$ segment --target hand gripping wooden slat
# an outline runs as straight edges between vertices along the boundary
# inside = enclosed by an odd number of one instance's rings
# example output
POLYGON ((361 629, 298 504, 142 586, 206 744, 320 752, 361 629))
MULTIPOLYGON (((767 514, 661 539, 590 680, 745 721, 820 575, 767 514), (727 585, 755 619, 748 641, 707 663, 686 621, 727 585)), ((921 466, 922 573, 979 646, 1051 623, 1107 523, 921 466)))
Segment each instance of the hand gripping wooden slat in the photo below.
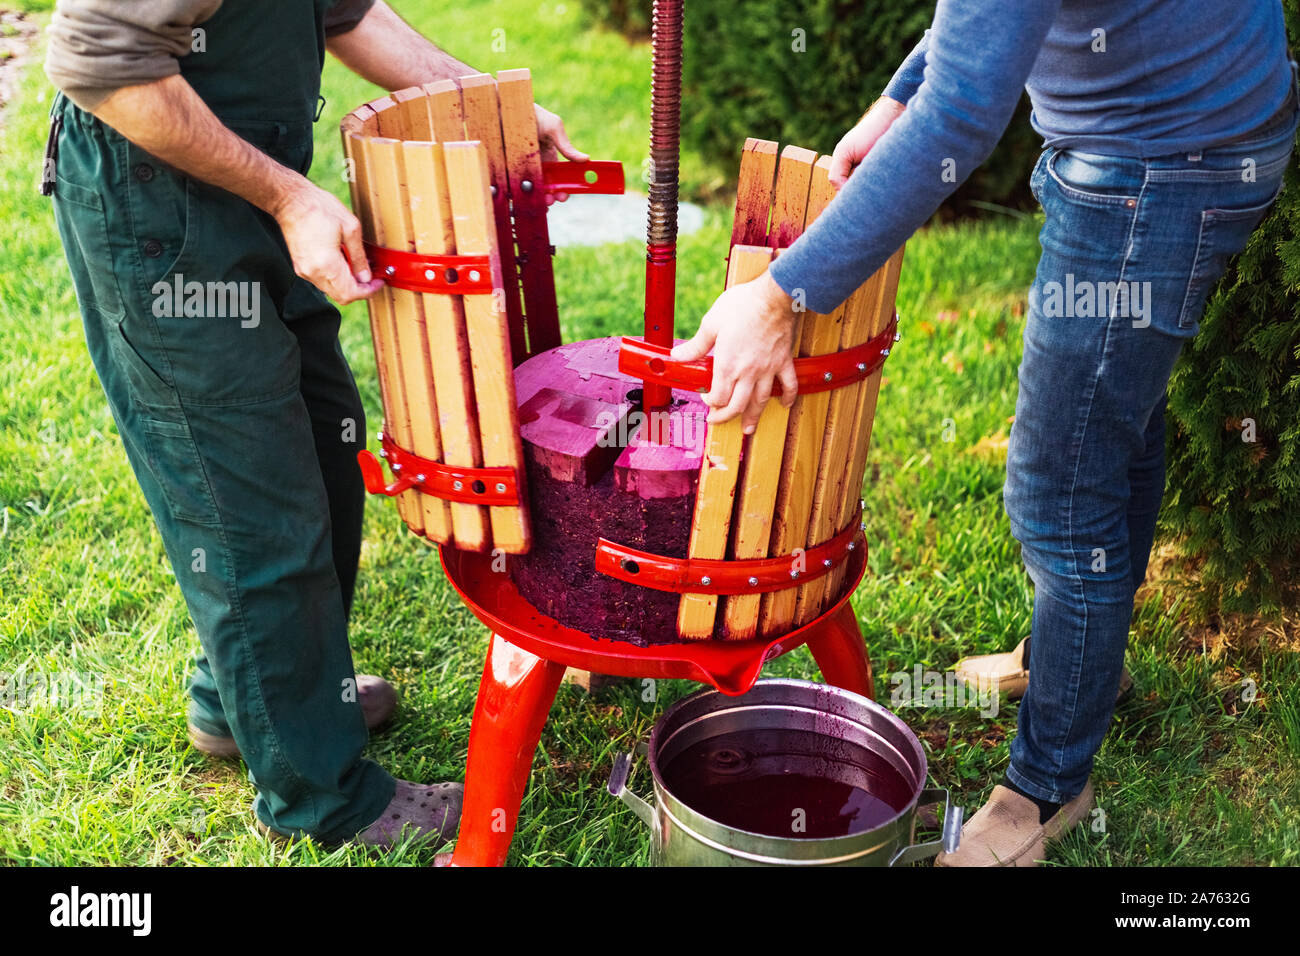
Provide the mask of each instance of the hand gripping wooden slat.
MULTIPOLYGON (((769 555, 773 517, 787 439, 790 410, 777 400, 768 400, 743 455, 738 503, 733 524, 733 554, 736 559, 764 558, 769 555)), ((788 247, 803 232, 816 154, 800 147, 787 146, 782 152, 777 172, 768 244, 777 250, 788 247)), ((728 596, 724 604, 725 636, 729 639, 751 639, 757 633, 761 594, 728 596)), ((800 339, 800 317, 796 314, 793 331, 794 342, 800 339)))
MULTIPOLYGON (((688 553, 691 558, 722 559, 726 553, 744 435, 740 419, 733 420, 708 428, 698 484, 688 553)), ((718 600, 716 595, 688 593, 681 598, 678 616, 678 633, 685 640, 699 640, 711 637, 716 619, 718 600)), ((772 248, 765 246, 735 246, 731 251, 727 280, 728 287, 757 278, 767 268, 772 256, 772 248)))
MULTIPOLYGON (((478 415, 483 462, 484 466, 510 466, 523 474, 523 458, 506 313, 499 306, 499 297, 494 294, 463 297, 478 415)), ((500 260, 491 207, 490 178, 485 148, 478 142, 445 143, 443 150, 457 250, 460 255, 488 255, 494 288, 501 288, 500 260)), ((525 498, 518 507, 494 507, 490 509, 493 545, 509 553, 522 553, 528 549, 531 539, 525 498)))

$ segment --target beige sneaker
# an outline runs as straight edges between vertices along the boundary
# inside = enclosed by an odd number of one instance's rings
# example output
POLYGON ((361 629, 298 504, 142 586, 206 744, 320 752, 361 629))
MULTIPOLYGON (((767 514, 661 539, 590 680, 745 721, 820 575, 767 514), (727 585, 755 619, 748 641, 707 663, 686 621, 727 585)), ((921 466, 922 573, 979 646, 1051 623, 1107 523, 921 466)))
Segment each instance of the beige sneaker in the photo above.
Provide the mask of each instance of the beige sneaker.
POLYGON ((1011 652, 974 656, 961 659, 955 666, 954 670, 965 683, 979 689, 992 689, 997 692, 1006 694, 1010 699, 1017 699, 1023 696, 1028 685, 1028 671, 1024 665, 1024 651, 1029 638, 1024 638, 1011 652))
POLYGON ((1094 791, 1090 780, 1082 792, 1068 803, 1044 824, 1038 824, 1039 810, 1033 801, 1001 785, 995 786, 989 800, 963 827, 959 849, 952 854, 940 853, 935 862, 936 866, 961 867, 1033 867, 1046 858, 1046 843, 1058 839, 1085 818, 1093 805, 1094 791))
MULTIPOLYGON (((992 689, 1014 700, 1023 697, 1028 685, 1029 672, 1024 665, 1024 653, 1029 637, 1017 644, 1011 652, 973 656, 961 659, 954 667, 954 671, 965 683, 978 690, 992 689)), ((1123 699, 1134 687, 1131 676, 1126 666, 1122 670, 1117 700, 1123 699)))

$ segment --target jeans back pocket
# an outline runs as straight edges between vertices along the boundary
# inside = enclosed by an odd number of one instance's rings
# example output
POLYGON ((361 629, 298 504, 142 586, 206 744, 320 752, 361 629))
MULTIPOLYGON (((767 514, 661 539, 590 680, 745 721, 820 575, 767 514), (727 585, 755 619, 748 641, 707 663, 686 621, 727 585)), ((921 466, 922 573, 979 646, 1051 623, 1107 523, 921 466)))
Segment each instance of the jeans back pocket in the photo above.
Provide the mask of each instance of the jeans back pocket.
POLYGON ((1178 321, 1180 329, 1193 329, 1199 323, 1210 292, 1226 270, 1229 259, 1243 250, 1253 232, 1275 201, 1281 190, 1280 186, 1267 202, 1240 208, 1207 208, 1202 213, 1195 254, 1178 321))

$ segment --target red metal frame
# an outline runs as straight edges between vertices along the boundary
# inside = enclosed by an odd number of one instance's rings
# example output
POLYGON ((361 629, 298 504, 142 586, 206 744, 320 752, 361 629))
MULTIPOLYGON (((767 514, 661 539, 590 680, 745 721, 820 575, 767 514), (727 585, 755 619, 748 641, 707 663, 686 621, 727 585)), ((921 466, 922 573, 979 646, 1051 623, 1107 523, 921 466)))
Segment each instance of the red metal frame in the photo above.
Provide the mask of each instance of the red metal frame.
POLYGON ((861 512, 860 508, 850 525, 833 538, 802 553, 757 559, 719 560, 664 557, 617 544, 601 537, 596 546, 595 570, 625 582, 663 591, 723 595, 764 593, 799 586, 827 574, 850 554, 861 547, 865 553, 866 545, 861 529, 861 512))
POLYGON ((705 682, 732 696, 752 688, 765 662, 806 644, 828 683, 874 698, 871 664, 850 598, 865 570, 865 548, 850 553, 848 585, 836 604, 809 624, 778 638, 735 641, 711 640, 641 647, 623 642, 598 640, 542 614, 521 596, 508 574, 500 571, 492 556, 439 547, 443 570, 465 604, 492 632, 470 732, 464 806, 453 861, 456 866, 502 866, 511 844, 533 759, 550 707, 567 666, 631 678, 682 679, 705 682))
POLYGON ((625 193, 625 178, 622 163, 618 161, 602 161, 592 160, 583 162, 565 161, 543 161, 543 168, 545 189, 548 194, 565 193, 570 195, 591 194, 617 195, 625 193), (589 181, 589 174, 593 176, 589 181))
MULTIPOLYGON (((646 267, 644 329, 646 347, 668 352, 674 341, 675 242, 658 244, 650 242, 647 247, 646 267)), ((670 388, 650 377, 638 376, 643 378, 643 407, 652 410, 666 407, 671 397, 670 388)), ((622 368, 622 359, 620 355, 620 371, 628 372, 622 368)))
POLYGON ((369 450, 360 451, 357 456, 366 489, 372 494, 393 497, 412 489, 444 500, 489 506, 516 506, 520 504, 519 483, 515 469, 509 466, 477 467, 453 466, 420 457, 398 446, 385 434, 381 434, 381 457, 387 460, 396 480, 390 484, 385 483, 381 463, 369 450))
MULTIPOLYGON (((881 368, 897 338, 898 317, 896 312, 888 325, 880 334, 859 346, 822 355, 794 359, 799 394, 807 394, 841 388, 863 380, 881 368)), ((706 393, 712 384, 712 356, 690 362, 670 359, 671 346, 631 337, 622 337, 618 367, 620 372, 664 387, 706 393)), ((777 381, 773 394, 781 395, 781 386, 777 381)))
POLYGON ((488 256, 446 255, 429 255, 392 249, 365 241, 364 245, 373 275, 394 287, 416 292, 438 294, 491 294, 493 287, 488 256))

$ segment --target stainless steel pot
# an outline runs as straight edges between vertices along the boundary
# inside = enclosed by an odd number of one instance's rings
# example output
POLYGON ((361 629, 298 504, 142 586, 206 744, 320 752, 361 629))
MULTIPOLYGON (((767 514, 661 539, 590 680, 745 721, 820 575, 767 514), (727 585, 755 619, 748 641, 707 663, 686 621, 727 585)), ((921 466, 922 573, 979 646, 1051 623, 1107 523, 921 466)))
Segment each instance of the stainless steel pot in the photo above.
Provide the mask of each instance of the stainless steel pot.
MULTIPOLYGON (((651 830, 653 864, 665 866, 891 866, 909 864, 958 847, 963 811, 951 804, 947 789, 925 787, 928 769, 921 744, 904 722, 876 702, 839 688, 800 680, 776 679, 759 681, 745 696, 728 697, 715 690, 702 691, 675 703, 659 718, 645 750, 653 781, 654 806, 626 788, 634 754, 622 754, 616 759, 608 791, 626 803, 651 830), (664 768, 686 748, 722 734, 797 729, 827 739, 817 756, 824 763, 836 750, 834 741, 846 741, 880 759, 905 782, 911 797, 897 815, 869 829, 843 836, 816 838, 770 836, 726 825, 687 805, 665 785, 664 768), (944 808, 942 839, 914 845, 917 808, 942 801, 944 808)), ((827 766, 827 776, 863 775, 862 768, 827 766)))

